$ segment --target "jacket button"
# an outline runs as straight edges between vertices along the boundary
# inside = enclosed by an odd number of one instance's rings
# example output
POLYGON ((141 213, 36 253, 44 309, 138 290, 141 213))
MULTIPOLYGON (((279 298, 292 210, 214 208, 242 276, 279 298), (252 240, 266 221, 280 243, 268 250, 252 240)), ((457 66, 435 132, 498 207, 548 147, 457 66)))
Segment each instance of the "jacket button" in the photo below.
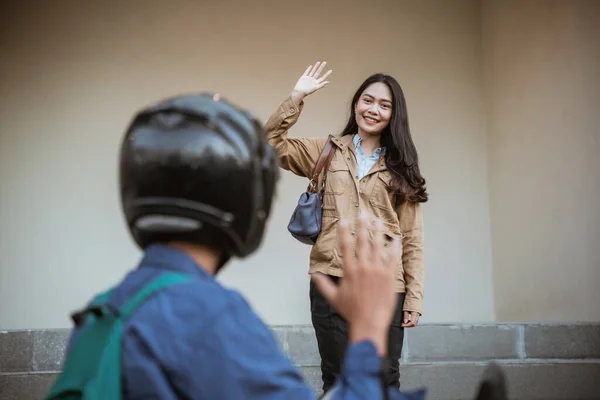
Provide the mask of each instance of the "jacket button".
POLYGON ((351 234, 354 235, 357 233, 354 231, 352 231, 351 234))
POLYGON ((359 203, 355 203, 354 206, 357 207, 359 206, 359 203))

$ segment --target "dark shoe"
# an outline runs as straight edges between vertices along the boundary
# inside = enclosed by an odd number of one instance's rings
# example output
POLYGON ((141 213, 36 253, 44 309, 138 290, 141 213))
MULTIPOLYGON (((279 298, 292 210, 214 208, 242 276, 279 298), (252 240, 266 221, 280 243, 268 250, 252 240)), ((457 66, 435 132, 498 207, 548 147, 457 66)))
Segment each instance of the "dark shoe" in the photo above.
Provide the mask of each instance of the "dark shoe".
POLYGON ((479 391, 476 400, 508 400, 505 374, 501 368, 496 363, 490 363, 484 372, 479 388, 479 391))

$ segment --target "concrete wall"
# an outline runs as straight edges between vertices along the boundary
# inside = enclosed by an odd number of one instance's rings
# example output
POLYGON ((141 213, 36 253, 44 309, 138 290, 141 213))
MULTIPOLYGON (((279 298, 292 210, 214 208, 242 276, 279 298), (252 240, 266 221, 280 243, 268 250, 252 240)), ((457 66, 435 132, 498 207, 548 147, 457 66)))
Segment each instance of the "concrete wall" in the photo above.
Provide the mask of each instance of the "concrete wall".
MULTIPOLYGON (((329 87, 308 99, 304 114, 292 135, 317 136, 338 132, 344 123, 351 94, 368 74, 382 70, 397 77, 406 91, 411 125, 432 196, 425 208, 426 256, 425 322, 536 320, 600 320, 599 295, 592 290, 599 281, 599 212, 594 202, 600 189, 598 123, 598 1, 423 1, 393 0, 329 2, 305 1, 299 6, 275 0, 203 2, 146 0, 144 8, 125 2, 57 0, 52 2, 10 2, 3 8, 0 41, 0 329, 69 327, 68 312, 122 276, 140 257, 122 224, 117 193, 117 153, 122 132, 133 112, 148 102, 183 91, 214 90, 255 111, 265 121, 310 62, 326 59, 334 70, 329 87)), ((285 173, 264 247, 251 258, 233 263, 219 279, 244 293, 269 324, 308 324, 308 248, 293 241, 286 231, 287 220, 306 181, 285 173)))
POLYGON ((562 1, 558 0, 530 1, 483 1, 483 53, 485 62, 486 92, 489 140, 488 144, 493 245, 495 307, 497 319, 515 321, 535 320, 554 321, 600 320, 600 206, 600 2, 592 0, 562 1))
MULTIPOLYGON (((353 92, 370 73, 384 70, 398 78, 406 92, 414 136, 424 164, 422 168, 431 189, 431 203, 425 207, 427 279, 424 321, 489 321, 494 320, 486 145, 483 112, 482 70, 480 60, 480 9, 477 1, 371 1, 345 1, 342 9, 333 2, 305 1, 301 7, 274 0, 252 2, 146 1, 144 8, 129 2, 71 1, 59 0, 28 6, 27 2, 13 3, 3 14, 0 75, 0 328, 41 328, 70 326, 67 313, 87 300, 90 295, 119 279, 140 257, 123 228, 117 194, 117 153, 122 132, 133 112, 148 102, 182 91, 215 90, 256 112, 264 121, 290 91, 308 64, 325 58, 334 70, 329 87, 307 100, 306 110, 293 135, 316 136, 337 132, 343 127, 353 92)), ((241 289, 269 324, 308 323, 308 247, 295 242, 286 231, 287 220, 307 182, 285 173, 264 247, 253 257, 231 265, 221 278, 225 284, 241 289)))

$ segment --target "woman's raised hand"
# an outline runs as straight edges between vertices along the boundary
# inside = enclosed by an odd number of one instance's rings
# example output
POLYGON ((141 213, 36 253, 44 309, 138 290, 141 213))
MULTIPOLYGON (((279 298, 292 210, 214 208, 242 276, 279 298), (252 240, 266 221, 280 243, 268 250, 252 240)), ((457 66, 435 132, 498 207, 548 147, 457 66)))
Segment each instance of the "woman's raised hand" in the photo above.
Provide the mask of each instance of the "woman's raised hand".
POLYGON ((309 66, 297 82, 291 95, 298 104, 305 97, 326 86, 330 82, 325 79, 331 74, 332 70, 327 71, 323 76, 320 76, 326 66, 326 62, 322 63, 318 62, 313 66, 309 66))

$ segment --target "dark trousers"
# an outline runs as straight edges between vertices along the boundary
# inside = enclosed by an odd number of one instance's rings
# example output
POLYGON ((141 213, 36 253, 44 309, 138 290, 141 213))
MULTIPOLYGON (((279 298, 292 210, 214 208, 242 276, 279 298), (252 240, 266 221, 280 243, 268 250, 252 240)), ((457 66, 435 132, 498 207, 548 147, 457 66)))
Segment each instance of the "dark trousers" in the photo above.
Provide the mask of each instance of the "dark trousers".
MULTIPOLYGON (((311 281, 310 286, 310 300, 312 324, 314 328, 321 360, 321 367, 323 386, 323 391, 327 392, 333 385, 342 368, 344 353, 348 343, 348 324, 329 304, 311 281)), ((404 330, 402 326, 404 293, 398 293, 398 305, 389 330, 389 338, 387 368, 385 374, 388 385, 399 388, 400 384, 399 359, 401 355, 404 337, 404 330)), ((338 283, 340 278, 330 277, 334 282, 338 283)))

